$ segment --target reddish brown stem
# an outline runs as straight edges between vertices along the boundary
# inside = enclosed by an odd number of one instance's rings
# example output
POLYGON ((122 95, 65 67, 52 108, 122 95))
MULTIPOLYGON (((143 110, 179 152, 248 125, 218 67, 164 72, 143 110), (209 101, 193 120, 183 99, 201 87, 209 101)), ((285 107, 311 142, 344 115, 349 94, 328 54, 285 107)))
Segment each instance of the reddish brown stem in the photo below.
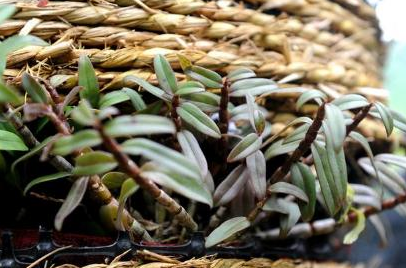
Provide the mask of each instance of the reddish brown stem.
MULTIPOLYGON (((270 182, 271 184, 282 180, 288 173, 292 164, 295 162, 299 161, 302 156, 308 151, 311 145, 316 138, 318 132, 322 125, 323 120, 325 115, 325 104, 323 103, 319 108, 316 116, 312 124, 309 128, 306 134, 304 139, 300 142, 298 147, 295 150, 285 162, 282 167, 278 168, 270 178, 270 182)), ((262 209, 266 202, 270 197, 272 193, 268 189, 265 197, 257 203, 255 208, 251 212, 248 217, 248 221, 254 221, 262 209)))
MULTIPOLYGON (((346 127, 346 137, 349 136, 350 133, 357 128, 361 121, 365 119, 373 105, 374 104, 369 104, 369 105, 362 108, 360 112, 358 112, 354 118, 352 123, 346 127)), ((312 165, 314 162, 313 156, 311 155, 310 155, 302 161, 304 163, 308 165, 312 165)))
POLYGON ((101 124, 94 126, 99 132, 103 140, 103 143, 106 149, 113 154, 121 169, 135 181, 140 187, 146 191, 159 203, 169 212, 174 215, 181 225, 193 231, 197 230, 197 225, 184 208, 163 191, 154 183, 152 181, 141 176, 141 172, 139 168, 131 159, 127 154, 123 153, 119 145, 116 140, 110 137, 105 133, 103 128, 101 124))
POLYGON ((177 112, 177 107, 178 109, 180 102, 180 96, 175 94, 172 99, 172 104, 171 117, 175 125, 177 131, 178 133, 181 129, 181 121, 179 116, 177 112))

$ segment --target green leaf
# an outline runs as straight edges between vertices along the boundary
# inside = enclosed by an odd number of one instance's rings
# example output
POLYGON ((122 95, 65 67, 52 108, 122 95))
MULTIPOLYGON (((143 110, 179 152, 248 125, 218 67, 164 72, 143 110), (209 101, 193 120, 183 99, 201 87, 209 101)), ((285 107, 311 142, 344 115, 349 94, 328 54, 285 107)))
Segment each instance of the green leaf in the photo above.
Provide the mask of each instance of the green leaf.
POLYGON ((361 108, 369 105, 369 104, 368 100, 364 97, 360 95, 356 94, 349 94, 335 99, 330 103, 336 106, 341 110, 348 110, 361 108))
POLYGON ((277 86, 272 80, 264 78, 249 78, 251 79, 246 79, 240 80, 232 84, 230 88, 231 92, 230 93, 230 97, 244 97, 244 96, 249 93, 253 96, 255 96, 270 92, 277 88, 277 86))
POLYGON ((373 152, 372 151, 368 141, 364 136, 357 132, 353 131, 349 134, 349 138, 350 137, 359 143, 360 143, 363 148, 367 154, 375 171, 376 178, 380 181, 381 181, 378 170, 375 164, 373 152))
POLYGON ((259 150, 262 144, 262 138, 260 137, 255 133, 251 133, 242 139, 231 151, 227 158, 227 162, 234 162, 245 158, 252 154, 256 151, 259 150))
POLYGON ((155 71, 159 84, 163 90, 169 94, 175 93, 178 89, 176 80, 175 75, 169 63, 166 58, 162 55, 158 54, 154 58, 153 62, 155 71))
POLYGON ((363 211, 356 209, 352 209, 352 211, 354 211, 356 213, 357 219, 356 223, 354 227, 350 232, 345 235, 343 243, 348 245, 354 243, 358 238, 360 234, 365 228, 365 216, 363 212, 363 211))
POLYGON ((337 188, 335 184, 331 170, 327 158, 327 154, 325 149, 316 143, 313 143, 311 147, 312 155, 314 159, 314 162, 321 190, 326 208, 330 216, 334 216, 339 208, 339 196, 337 188))
POLYGON ((48 103, 50 99, 48 98, 48 94, 45 90, 32 76, 25 72, 24 72, 22 76, 22 83, 23 87, 25 90, 27 92, 34 102, 39 103, 48 103))
POLYGON ((89 152, 85 154, 79 156, 75 158, 75 167, 73 170, 73 174, 78 175, 92 175, 105 173, 117 167, 117 163, 115 160, 113 155, 109 153, 100 151, 95 151, 93 152, 89 152))
POLYGON ((289 134, 287 136, 283 141, 283 143, 288 143, 303 140, 310 126, 310 124, 304 124, 298 127, 289 134))
POLYGON ((53 154, 65 156, 73 152, 84 148, 96 146, 101 144, 102 140, 98 132, 94 130, 83 130, 71 135, 67 136, 63 136, 57 139, 54 143, 52 149, 53 154))
POLYGON ((291 202, 282 198, 278 198, 274 195, 272 195, 263 206, 263 211, 271 212, 275 212, 283 214, 289 214, 289 203, 291 202))
POLYGON ((87 100, 81 100, 78 106, 73 109, 71 113, 71 116, 74 121, 82 125, 87 126, 93 126, 97 120, 93 110, 92 109, 92 108, 87 100))
POLYGON ((268 160, 276 156, 292 152, 298 147, 301 141, 301 140, 296 141, 288 143, 283 144, 283 140, 277 140, 279 141, 275 142, 266 150, 264 155, 265 155, 266 160, 268 160))
POLYGON ((248 68, 242 67, 243 68, 239 68, 232 71, 227 75, 227 77, 230 82, 234 82, 239 80, 251 78, 256 77, 256 74, 252 70, 248 68))
POLYGON ((279 235, 281 238, 285 238, 294 225, 298 222, 299 219, 301 214, 299 208, 297 204, 292 202, 287 202, 287 206, 288 214, 284 215, 280 215, 280 231, 279 235))
POLYGON ((332 142, 335 151, 339 151, 343 147, 343 143, 346 136, 346 127, 342 111, 335 106, 328 103, 325 107, 325 112, 326 114, 323 126, 325 132, 327 127, 329 131, 329 134, 326 134, 327 138, 330 138, 332 142))
POLYGON ((35 146, 36 147, 30 149, 27 153, 23 155, 13 162, 10 169, 11 173, 15 176, 17 175, 16 170, 17 165, 22 162, 30 158, 36 154, 42 151, 43 148, 49 144, 53 137, 48 137, 39 144, 35 146))
POLYGON ((234 170, 230 172, 228 176, 219 184, 214 193, 214 198, 213 196, 215 206, 219 206, 224 205, 228 203, 237 196, 241 189, 245 186, 248 179, 248 170, 242 165, 238 165, 234 170))
POLYGON ((205 91, 204 85, 199 82, 195 81, 187 81, 180 84, 179 83, 179 88, 176 92, 176 94, 181 96, 193 94, 203 92, 205 91))
POLYGON ((143 79, 132 75, 128 76, 123 80, 126 82, 130 81, 138 85, 143 88, 148 92, 157 97, 165 101, 171 101, 171 95, 166 93, 166 92, 159 88, 152 85, 143 79))
POLYGON ((1 43, 0 44, 0 76, 2 76, 6 66, 7 55, 12 52, 23 48, 27 46, 46 46, 49 44, 37 37, 30 35, 16 35, 11 37, 10 37, 5 40, 1 43))
POLYGON ((76 180, 73 184, 66 198, 58 212, 55 217, 54 224, 56 230, 60 231, 62 228, 63 223, 65 219, 80 203, 86 191, 88 182, 89 181, 89 177, 85 176, 87 177, 81 177, 76 180))
POLYGON ((266 191, 266 162, 265 158, 263 154, 260 150, 257 150, 257 151, 246 158, 246 163, 249 174, 249 179, 254 190, 256 198, 260 200, 265 197, 266 191))
POLYGON ((101 97, 99 103, 99 108, 101 109, 107 107, 130 100, 130 97, 125 92, 121 91, 114 91, 106 94, 101 97))
POLYGON ((177 108, 177 112, 182 119, 202 133, 217 139, 221 137, 221 134, 219 129, 215 122, 207 115, 201 111, 198 107, 193 104, 189 103, 183 103, 177 108))
POLYGON ((394 125, 394 121, 391 112, 386 106, 379 102, 376 102, 375 105, 384 125, 386 130, 387 136, 390 136, 393 130, 394 125))
POLYGON ((306 103, 311 100, 315 100, 319 102, 320 105, 321 101, 326 101, 327 99, 327 97, 322 91, 318 90, 310 90, 305 92, 298 98, 298 99, 296 103, 296 110, 298 110, 306 103))
POLYGON ((166 170, 156 166, 158 164, 150 164, 148 163, 142 167, 141 176, 145 178, 149 179, 160 185, 173 191, 190 199, 209 205, 211 208, 213 205, 213 200, 211 195, 202 182, 193 179, 176 173, 169 170, 166 170))
POLYGON ((8 131, 2 130, 0 130, 0 150, 15 151, 26 151, 29 149, 21 139, 20 137, 13 133, 8 131))
POLYGON ((213 71, 202 67, 196 66, 191 66, 191 67, 184 70, 185 74, 189 77, 199 82, 200 82, 207 87, 212 88, 221 88, 222 86, 222 79, 220 75, 213 71))
POLYGON ((182 98, 195 105, 200 109, 205 112, 211 113, 213 112, 217 112, 219 109, 220 100, 220 96, 217 95, 213 93, 204 91, 206 92, 200 92, 188 95, 183 95, 182 98))
POLYGON ((200 147, 199 143, 192 133, 186 130, 182 130, 184 131, 178 132, 177 137, 180 147, 181 145, 182 151, 188 159, 192 160, 197 166, 199 166, 202 177, 206 176, 208 172, 208 166, 206 158, 203 152, 200 147))
POLYGON ((205 247, 209 248, 231 237, 237 233, 247 228, 251 225, 247 218, 245 217, 235 217, 224 222, 218 227, 210 233, 210 235, 206 238, 205 247))
MULTIPOLYGON (((304 123, 310 126, 312 124, 313 120, 312 120, 308 117, 298 117, 291 121, 282 129, 275 134, 267 140, 266 141, 263 146, 264 146, 272 142, 285 132, 286 130, 295 125, 304 123)), ((289 142, 285 140, 283 143, 289 143, 289 142)), ((308 127, 307 128, 308 130, 308 127)))
POLYGON ((335 184, 339 195, 339 199, 340 203, 344 203, 346 199, 347 187, 347 172, 345 159, 344 152, 342 147, 337 150, 334 147, 334 136, 331 132, 330 128, 326 126, 326 122, 323 122, 323 128, 325 132, 326 140, 326 148, 327 164, 329 165, 333 179, 336 183, 335 184))
POLYGON ((375 164, 378 170, 383 174, 396 183, 404 190, 406 190, 406 183, 402 176, 400 175, 389 167, 388 165, 380 161, 374 161, 375 164))
POLYGON ((380 154, 375 157, 377 161, 378 160, 387 163, 395 165, 404 169, 406 169, 406 157, 404 156, 397 155, 391 154, 380 154))
POLYGON ((299 206, 301 213, 303 221, 310 221, 313 217, 315 211, 316 199, 316 179, 312 172, 311 172, 310 168, 302 163, 294 163, 291 167, 290 171, 292 183, 304 191, 309 199, 308 203, 303 202, 299 202, 299 206))
MULTIPOLYGON (((406 117, 404 116, 400 113, 396 111, 392 110, 391 109, 391 114, 394 120, 394 126, 400 130, 404 132, 406 132, 406 117)), ((1 101, 1 96, 0 99, 1 101)))
POLYGON ((30 189, 38 184, 50 181, 56 180, 67 177, 71 176, 73 174, 66 172, 61 172, 53 174, 52 174, 39 177, 33 180, 29 183, 27 185, 25 188, 23 193, 24 195, 25 196, 30 189))
POLYGON ((104 131, 105 129, 105 133, 111 137, 121 137, 137 135, 167 134, 174 134, 176 131, 175 127, 173 123, 170 119, 161 116, 151 115, 139 115, 131 116, 127 115, 123 116, 117 117, 105 124, 104 131))
POLYGON ((98 81, 94 70, 89 58, 85 55, 81 55, 79 59, 79 69, 78 67, 79 78, 78 85, 83 87, 83 90, 80 91, 80 95, 81 99, 85 99, 88 100, 92 107, 96 108, 99 103, 100 94, 98 81))
POLYGON ((0 103, 10 103, 17 106, 22 104, 23 102, 23 98, 20 94, 19 95, 17 90, 6 85, 0 80, 0 103))
POLYGON ((304 191, 295 185, 284 182, 278 182, 273 184, 268 188, 270 192, 277 193, 282 193, 292 195, 297 198, 307 203, 309 202, 309 199, 304 191))
POLYGON ((123 152, 132 155, 141 155, 146 158, 157 162, 158 164, 170 169, 172 171, 196 180, 197 181, 201 181, 201 177, 200 172, 197 166, 190 160, 180 153, 176 151, 166 147, 160 144, 144 138, 138 138, 132 139, 126 141, 121 145, 123 152))
POLYGON ((119 198, 119 205, 118 207, 116 220, 117 226, 121 226, 123 231, 125 230, 123 226, 122 225, 122 217, 124 209, 125 204, 128 198, 132 195, 139 189, 139 185, 131 178, 127 178, 123 183, 121 187, 119 198))
POLYGON ((101 179, 102 183, 109 189, 116 189, 121 187, 121 185, 130 177, 126 174, 121 172, 109 172, 105 174, 104 174, 102 178, 101 179))
POLYGON ((140 94, 136 91, 130 88, 123 88, 122 91, 126 93, 129 97, 132 103, 132 104, 136 111, 140 111, 146 109, 147 107, 140 94))
POLYGON ((0 5, 0 24, 1 24, 6 20, 13 16, 13 15, 17 10, 17 8, 13 5, 5 4, 7 5, 0 5))

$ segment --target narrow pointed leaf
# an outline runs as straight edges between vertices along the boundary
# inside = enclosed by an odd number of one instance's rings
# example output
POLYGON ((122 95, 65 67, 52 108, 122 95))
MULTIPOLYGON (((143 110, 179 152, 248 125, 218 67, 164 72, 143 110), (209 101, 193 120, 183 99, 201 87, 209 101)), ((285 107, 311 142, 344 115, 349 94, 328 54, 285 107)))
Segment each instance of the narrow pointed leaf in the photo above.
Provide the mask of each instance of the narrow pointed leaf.
POLYGON ((299 202, 299 206, 301 213, 303 221, 310 221, 313 217, 315 209, 316 199, 316 186, 315 177, 311 171, 309 167, 301 163, 296 163, 292 165, 290 172, 292 183, 304 191, 309 199, 308 203, 303 202, 299 202))
POLYGON ((391 154, 380 154, 375 157, 377 161, 378 160, 387 163, 395 165, 404 169, 406 169, 406 157, 404 156, 397 155, 391 154))
POLYGON ((11 132, 3 130, 0 130, 0 150, 15 151, 26 151, 29 149, 28 148, 19 136, 11 132))
POLYGON ((260 137, 255 133, 251 133, 242 139, 232 150, 228 156, 227 161, 228 162, 234 162, 243 159, 247 157, 255 152, 260 149, 262 142, 262 138, 260 137))
POLYGON ((155 72, 160 86, 163 90, 169 94, 175 93, 177 90, 177 83, 174 72, 173 71, 169 63, 166 58, 162 55, 159 54, 155 56, 153 61, 154 67, 155 72))
POLYGON ((29 183, 27 185, 24 190, 23 194, 26 195, 29 190, 33 187, 39 184, 50 181, 56 180, 67 177, 71 176, 73 174, 66 172, 61 172, 53 174, 52 174, 39 177, 33 180, 29 183))
POLYGON ((292 152, 299 146, 300 142, 300 140, 299 140, 292 142, 283 144, 283 140, 277 140, 279 141, 273 143, 264 153, 266 160, 268 160, 276 156, 292 152))
POLYGON ((89 152, 80 156, 76 157, 75 162, 75 167, 72 174, 79 175, 90 175, 101 174, 112 170, 117 167, 117 163, 114 158, 112 154, 106 152, 99 151, 89 152))
POLYGON ((181 118, 193 127, 204 134, 205 134, 214 138, 220 138, 221 136, 220 130, 213 120, 207 115, 201 111, 198 107, 190 103, 183 103, 180 107, 176 108, 178 113, 181 118))
POLYGON ((289 211, 287 215, 282 214, 281 216, 280 214, 280 231, 279 236, 282 238, 287 237, 287 236, 289 232, 292 228, 298 221, 300 218, 301 213, 297 204, 292 202, 288 202, 288 208, 287 206, 288 211, 289 211))
POLYGON ((201 83, 207 87, 214 88, 221 88, 222 86, 222 79, 220 75, 213 71, 202 67, 196 66, 191 66, 191 67, 184 70, 185 74, 195 80, 201 83))
POLYGON ((339 200, 338 192, 335 184, 334 183, 330 167, 329 167, 326 154, 325 149, 313 142, 311 149, 318 178, 320 185, 322 195, 328 212, 332 216, 336 214, 337 208, 338 198, 339 200))
POLYGON ((0 103, 10 103, 17 106, 22 104, 23 102, 23 97, 18 94, 17 90, 14 89, 6 85, 0 80, 0 103))
POLYGON ((338 107, 341 110, 348 110, 361 108, 369 105, 369 104, 368 100, 364 97, 360 95, 356 94, 349 94, 338 98, 332 101, 331 103, 338 107))
POLYGON ((86 177, 81 177, 76 180, 73 184, 64 202, 55 217, 54 225, 56 230, 60 231, 62 228, 63 223, 66 217, 70 215, 73 210, 79 205, 86 191, 89 178, 88 176, 84 176, 86 177))
POLYGON ((130 81, 138 85, 144 89, 148 92, 157 97, 165 101, 169 101, 171 100, 171 96, 161 89, 152 85, 143 79, 135 76, 127 76, 125 79, 125 81, 130 81))
POLYGON ((112 137, 121 137, 139 135, 168 134, 174 134, 176 131, 175 127, 173 123, 170 119, 160 116, 152 115, 148 115, 143 115, 128 116, 128 115, 117 117, 105 124, 104 131, 105 129, 106 134, 112 137))
POLYGON ((211 207, 213 206, 213 201, 211 193, 208 191, 201 181, 197 181, 191 178, 186 177, 175 173, 170 171, 164 171, 157 168, 157 170, 150 170, 143 168, 143 171, 141 172, 141 176, 150 180, 162 186, 175 192, 188 198, 208 205, 211 207))
POLYGON ((296 110, 299 110, 303 105, 309 101, 314 100, 322 100, 326 101, 327 100, 327 96, 321 91, 319 90, 311 90, 307 91, 302 94, 301 94, 296 103, 296 110))
POLYGON ((390 111, 386 106, 379 102, 376 102, 375 105, 384 125, 386 130, 387 136, 390 136, 393 130, 394 125, 394 121, 392 115, 390 111))
POLYGON ((283 214, 288 214, 289 212, 289 204, 290 202, 282 198, 278 198, 274 195, 272 195, 271 198, 269 198, 263 207, 263 210, 269 212, 275 212, 283 214))
POLYGON ((227 77, 230 82, 234 82, 239 80, 251 78, 256 77, 256 74, 251 69, 242 67, 232 71, 227 75, 227 77))
POLYGON ((58 155, 63 155, 61 156, 67 155, 77 150, 83 149, 83 148, 96 146, 101 144, 102 140, 98 132, 94 130, 83 130, 71 135, 67 136, 63 136, 57 139, 54 143, 52 149, 52 153, 58 155))
POLYGON ((273 184, 268 188, 270 192, 277 193, 282 193, 292 195, 297 198, 307 203, 309 202, 309 199, 304 191, 295 185, 284 182, 278 182, 273 184))
POLYGON ((250 223, 246 217, 235 217, 224 222, 211 233, 210 234, 206 239, 205 245, 207 249, 231 237, 237 233, 249 227, 250 223))
POLYGON ((254 189, 256 198, 260 200, 265 197, 266 189, 266 162, 265 158, 263 154, 260 150, 257 150, 257 151, 246 158, 246 163, 249 174, 249 179, 254 189))
POLYGON ((249 93, 253 96, 256 96, 272 92, 274 90, 278 87, 277 86, 272 80, 263 78, 249 78, 251 79, 246 79, 240 80, 232 84, 230 88, 231 89, 230 96, 233 97, 242 97, 249 93))
MULTIPOLYGON (((400 113, 396 111, 392 110, 390 110, 391 112, 391 114, 394 120, 394 126, 400 130, 406 133, 406 117, 400 113)), ((1 101, 1 96, 0 99, 1 101)))
POLYGON ((34 102, 39 103, 48 103, 48 95, 44 88, 35 80, 32 76, 25 72, 22 76, 22 83, 23 87, 25 90, 27 92, 34 102))
POLYGON ((154 161, 163 166, 168 168, 177 173, 194 179, 197 181, 201 182, 201 175, 198 167, 190 160, 180 153, 174 150, 168 148, 160 144, 147 139, 141 138, 126 140, 122 145, 122 151, 131 155, 141 155, 144 157, 154 161))
POLYGON ((220 184, 216 189, 214 193, 214 198, 213 196, 215 206, 219 206, 224 205, 228 203, 237 196, 237 195, 245 185, 248 179, 248 175, 247 170, 243 165, 239 165, 232 171, 230 173, 220 184))
POLYGON ((353 209, 353 211, 355 211, 357 218, 357 220, 355 226, 350 232, 345 235, 343 243, 346 244, 351 244, 355 242, 358 238, 360 234, 365 228, 365 217, 364 213, 360 210, 353 209))
POLYGON ((104 174, 102 178, 101 179, 102 183, 109 189, 116 189, 121 187, 122 185, 129 177, 127 174, 120 172, 109 172, 105 174, 104 174))
POLYGON ((120 193, 118 201, 119 201, 119 204, 117 212, 116 223, 117 226, 121 226, 122 230, 125 230, 123 226, 122 225, 122 216, 127 199, 132 195, 139 189, 139 185, 131 178, 127 178, 123 183, 121 187, 120 193))
POLYGON ((328 128, 330 131, 328 135, 331 139, 335 150, 338 151, 342 148, 344 140, 346 136, 346 127, 343 114, 341 110, 339 110, 336 106, 329 104, 328 103, 325 107, 326 115, 325 125, 324 129, 328 128))
POLYGON ((179 83, 179 88, 176 92, 176 94, 181 96, 185 95, 196 94, 194 93, 204 92, 205 90, 204 86, 200 83, 196 81, 187 81, 180 84, 179 83))
POLYGON ((203 152, 200 147, 199 143, 192 133, 186 130, 183 130, 177 134, 177 138, 180 145, 184 154, 185 154, 188 159, 193 160, 197 166, 199 166, 202 177, 206 176, 208 172, 208 166, 206 158, 203 152))
POLYGON ((93 110, 88 101, 84 100, 82 100, 76 108, 72 110, 71 116, 73 120, 82 125, 87 126, 92 126, 94 125, 96 121, 96 117, 93 110))
POLYGON ((146 104, 145 103, 139 93, 134 90, 130 88, 123 88, 122 91, 126 93, 129 97, 132 103, 132 104, 136 111, 140 111, 147 108, 146 104))
POLYGON ((80 91, 80 95, 81 99, 87 99, 91 105, 96 108, 99 102, 100 94, 98 81, 94 70, 92 64, 89 59, 86 55, 81 55, 79 59, 79 69, 78 67, 79 78, 78 85, 83 87, 83 90, 80 91))
POLYGON ((125 92, 121 91, 114 91, 106 94, 101 97, 99 103, 99 107, 100 109, 111 106, 130 100, 130 98, 125 92))

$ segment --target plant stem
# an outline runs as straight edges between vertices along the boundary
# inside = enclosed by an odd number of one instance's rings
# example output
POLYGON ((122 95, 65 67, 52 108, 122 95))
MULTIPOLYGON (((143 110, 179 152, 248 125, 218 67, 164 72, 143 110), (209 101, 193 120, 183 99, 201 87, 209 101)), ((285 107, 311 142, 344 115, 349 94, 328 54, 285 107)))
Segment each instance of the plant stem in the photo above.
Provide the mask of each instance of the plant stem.
MULTIPOLYGON (((313 222, 305 223, 300 223, 296 225, 291 229, 290 233, 295 237, 307 237, 324 234, 331 233, 337 228, 347 223, 352 223, 357 221, 357 216, 355 212, 348 213, 345 221, 340 223, 332 218, 317 220, 313 222)), ((391 209, 395 207, 400 204, 406 203, 406 193, 405 193, 384 201, 383 201, 381 205, 381 211, 373 207, 368 207, 364 208, 363 212, 366 217, 376 214, 385 210, 391 209)), ((267 231, 261 232, 258 236, 264 239, 277 239, 279 236, 279 228, 275 228, 267 231)))
MULTIPOLYGON (((363 107, 360 112, 358 112, 354 118, 352 123, 346 127, 346 137, 348 137, 351 132, 357 128, 361 121, 365 119, 373 105, 372 103, 367 106, 363 107)), ((313 156, 311 155, 310 155, 302 161, 307 165, 312 165, 314 162, 313 156)))
POLYGON ((99 132, 102 138, 103 143, 107 150, 111 152, 114 156, 119 165, 127 175, 134 179, 134 180, 140 187, 146 191, 160 204, 178 220, 179 224, 193 231, 197 230, 197 225, 184 208, 180 205, 154 183, 150 180, 146 179, 141 176, 141 172, 138 166, 124 153, 122 151, 119 145, 116 140, 110 137, 105 133, 103 128, 101 124, 94 126, 99 132))
MULTIPOLYGON (((281 167, 276 170, 270 179, 270 184, 280 181, 289 173, 290 168, 293 163, 299 161, 302 156, 306 153, 317 136, 317 134, 322 125, 323 120, 325 115, 325 102, 319 108, 315 118, 312 124, 309 128, 306 134, 304 139, 299 143, 299 145, 281 167)), ((272 193, 267 189, 266 196, 257 203, 255 208, 251 211, 247 219, 252 222, 254 221, 262 209, 262 208, 270 197, 272 193)))
POLYGON ((172 106, 171 113, 171 117, 174 123, 176 128, 176 132, 179 132, 181 129, 181 121, 179 116, 177 112, 177 107, 178 109, 180 102, 180 96, 175 94, 172 99, 172 106))
MULTIPOLYGON (((40 144, 31 131, 25 126, 20 118, 15 114, 10 105, 5 104, 3 108, 3 112, 8 120, 19 133, 22 137, 25 143, 28 147, 32 148, 40 144)), ((89 180, 87 187, 90 192, 90 197, 94 200, 100 205, 106 205, 112 202, 114 198, 109 190, 101 181, 99 176, 91 176, 89 180)), ((53 166, 59 171, 72 172, 73 168, 70 162, 63 157, 58 155, 56 156, 51 156, 48 162, 53 166)), ((133 228, 130 230, 134 231, 135 235, 146 241, 152 241, 152 239, 146 231, 138 225, 133 225, 140 227, 135 229, 133 228)), ((131 228, 135 220, 129 213, 125 212, 124 214, 127 215, 127 221, 129 224, 128 228, 131 228)))

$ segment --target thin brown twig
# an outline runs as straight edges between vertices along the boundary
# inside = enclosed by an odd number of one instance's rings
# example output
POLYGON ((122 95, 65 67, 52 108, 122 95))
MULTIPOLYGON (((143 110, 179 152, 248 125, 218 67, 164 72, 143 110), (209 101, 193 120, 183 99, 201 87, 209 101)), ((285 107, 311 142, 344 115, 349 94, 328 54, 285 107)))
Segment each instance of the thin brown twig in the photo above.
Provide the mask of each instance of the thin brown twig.
POLYGON ((146 191, 159 203, 179 221, 179 224, 193 231, 197 230, 197 225, 184 208, 180 205, 172 198, 162 190, 152 181, 141 176, 141 171, 134 161, 126 154, 121 150, 120 146, 115 139, 108 136, 105 132, 100 122, 95 125, 95 129, 99 132, 103 140, 103 144, 108 151, 112 153, 121 168, 128 175, 143 189, 146 191))
MULTIPOLYGON (((325 115, 325 102, 319 108, 315 118, 312 124, 309 128, 304 138, 299 145, 281 167, 276 170, 270 179, 270 183, 274 183, 282 180, 288 173, 292 164, 297 161, 306 153, 317 136, 317 134, 322 125, 323 120, 325 115)), ((267 189, 266 196, 257 203, 255 208, 251 211, 247 219, 252 222, 254 221, 262 209, 262 208, 270 197, 272 193, 267 189)))

